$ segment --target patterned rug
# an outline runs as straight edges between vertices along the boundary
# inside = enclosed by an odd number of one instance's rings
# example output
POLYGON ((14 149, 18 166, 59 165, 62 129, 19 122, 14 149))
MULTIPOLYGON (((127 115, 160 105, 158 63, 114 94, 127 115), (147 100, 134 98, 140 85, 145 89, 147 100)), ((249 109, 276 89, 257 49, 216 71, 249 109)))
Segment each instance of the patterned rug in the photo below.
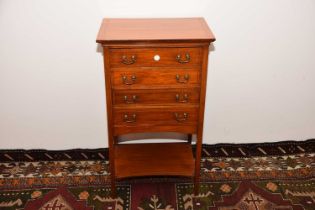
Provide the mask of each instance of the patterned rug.
POLYGON ((60 151, 34 150, 0 150, 0 209, 7 210, 12 209, 39 210, 171 210, 175 209, 186 210, 206 209, 211 210, 290 210, 315 209, 315 139, 304 141, 290 141, 275 143, 253 144, 231 144, 203 145, 201 177, 202 181, 199 195, 193 195, 193 189, 192 180, 173 177, 130 179, 119 182, 117 188, 118 198, 111 198, 110 193, 108 165, 108 153, 106 149, 82 150, 81 149, 60 151))

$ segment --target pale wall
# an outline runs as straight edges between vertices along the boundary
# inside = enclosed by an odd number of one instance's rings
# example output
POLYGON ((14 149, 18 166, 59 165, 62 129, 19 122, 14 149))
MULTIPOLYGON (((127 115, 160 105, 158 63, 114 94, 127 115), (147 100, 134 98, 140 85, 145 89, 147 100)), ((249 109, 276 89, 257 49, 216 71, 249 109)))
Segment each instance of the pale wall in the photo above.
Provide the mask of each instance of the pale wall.
POLYGON ((102 54, 97 51, 96 37, 102 17, 185 17, 204 16, 216 35, 215 49, 210 55, 204 137, 205 143, 231 142, 256 142, 294 139, 298 140, 315 137, 315 11, 315 1, 311 0, 201 0, 163 0, 159 1, 137 0, 130 1, 116 0, 109 1, 73 0, 0 0, 0 149, 9 148, 40 148, 53 149, 106 147, 107 139, 102 54))

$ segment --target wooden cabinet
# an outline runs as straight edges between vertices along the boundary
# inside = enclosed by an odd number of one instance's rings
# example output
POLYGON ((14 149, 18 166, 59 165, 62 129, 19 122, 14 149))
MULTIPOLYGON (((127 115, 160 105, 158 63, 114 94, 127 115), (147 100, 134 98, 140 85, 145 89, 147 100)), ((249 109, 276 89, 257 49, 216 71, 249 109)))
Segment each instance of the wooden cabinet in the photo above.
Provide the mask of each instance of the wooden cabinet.
POLYGON ((104 58, 108 127, 108 140, 110 160, 111 184, 113 194, 115 194, 115 182, 119 179, 130 177, 155 176, 181 176, 194 177, 195 193, 197 193, 199 188, 200 166, 206 86, 208 56, 210 43, 216 40, 203 18, 168 18, 163 19, 104 19, 96 41, 103 46, 104 58), (118 144, 117 137, 124 134, 137 133, 145 133, 147 132, 175 132, 187 134, 189 141, 178 143, 118 144), (196 134, 196 152, 194 158, 191 146, 191 134, 196 134))

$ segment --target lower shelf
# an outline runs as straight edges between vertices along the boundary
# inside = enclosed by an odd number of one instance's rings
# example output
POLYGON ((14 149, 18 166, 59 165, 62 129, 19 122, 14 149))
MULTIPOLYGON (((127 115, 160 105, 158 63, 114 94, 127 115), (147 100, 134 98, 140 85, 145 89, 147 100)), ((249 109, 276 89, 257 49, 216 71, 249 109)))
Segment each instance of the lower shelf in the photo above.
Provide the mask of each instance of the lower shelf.
POLYGON ((195 163, 192 151, 191 145, 186 143, 152 143, 148 144, 121 144, 115 146, 115 177, 119 179, 120 178, 132 177, 151 176, 183 176, 192 177, 194 174, 194 169, 195 163))

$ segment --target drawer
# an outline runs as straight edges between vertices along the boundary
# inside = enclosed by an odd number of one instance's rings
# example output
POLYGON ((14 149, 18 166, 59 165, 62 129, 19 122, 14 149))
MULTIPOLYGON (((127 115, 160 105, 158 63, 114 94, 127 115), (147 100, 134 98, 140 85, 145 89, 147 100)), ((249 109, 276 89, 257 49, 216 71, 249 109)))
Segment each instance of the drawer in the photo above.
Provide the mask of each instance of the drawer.
POLYGON ((161 69, 137 69, 123 69, 111 72, 111 81, 114 89, 127 89, 156 88, 164 86, 165 87, 186 87, 190 85, 199 85, 200 81, 200 72, 198 68, 180 69, 165 68, 161 69))
POLYGON ((183 108, 179 109, 173 108, 146 108, 139 109, 114 109, 114 126, 140 126, 147 125, 145 126, 174 125, 193 125, 197 124, 198 108, 183 108))
POLYGON ((153 67, 157 66, 186 67, 200 65, 201 61, 200 54, 201 56, 201 48, 133 48, 129 49, 110 49, 110 66, 114 68, 117 67, 153 67))
POLYGON ((195 88, 193 89, 179 89, 157 90, 118 90, 113 92, 113 101, 114 105, 121 105, 144 104, 199 104, 199 88, 195 88))

